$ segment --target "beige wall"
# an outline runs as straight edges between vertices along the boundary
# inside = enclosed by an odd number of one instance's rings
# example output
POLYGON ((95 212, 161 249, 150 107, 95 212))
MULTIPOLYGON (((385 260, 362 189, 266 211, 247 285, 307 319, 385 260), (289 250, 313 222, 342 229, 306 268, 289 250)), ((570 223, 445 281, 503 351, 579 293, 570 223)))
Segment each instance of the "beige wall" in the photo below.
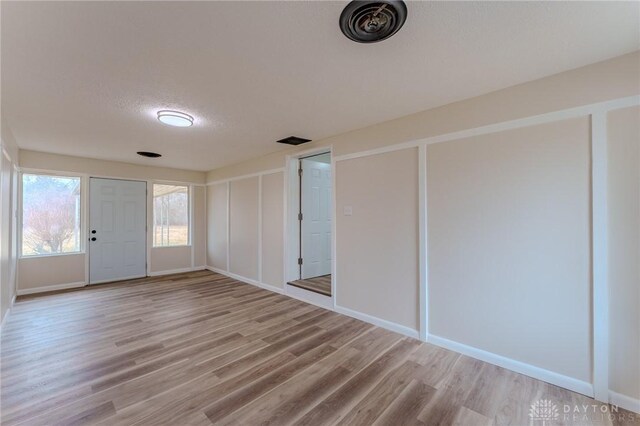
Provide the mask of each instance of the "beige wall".
POLYGON ((192 267, 191 250, 191 246, 179 246, 175 247, 152 247, 151 252, 150 265, 151 273, 154 274, 166 271, 172 271, 188 269, 192 267))
POLYGON ((30 290, 73 284, 81 285, 87 282, 85 275, 85 254, 69 254, 58 256, 28 257, 19 259, 19 277, 18 290, 22 293, 29 293, 30 290))
POLYGON ((55 171, 73 172, 79 174, 87 174, 95 177, 118 178, 137 180, 156 180, 200 184, 204 183, 205 173, 201 172, 168 168, 148 166, 111 161, 92 159, 24 150, 20 150, 20 164, 21 168, 41 169, 55 171))
POLYGON ((228 235, 228 183, 221 183, 207 186, 207 266, 213 267, 225 271, 227 270, 228 235))
POLYGON ((616 392, 640 400, 640 158, 640 108, 634 107, 615 111, 608 113, 609 197, 609 280, 611 302, 610 307, 610 389, 616 392))
MULTIPOLYGON (((150 224, 153 217, 152 204, 152 184, 157 183, 172 183, 191 184, 192 210, 192 244, 188 247, 167 247, 157 248, 153 247, 152 233, 148 232, 147 243, 150 248, 148 261, 150 273, 155 275, 205 266, 206 246, 203 237, 206 233, 205 187, 200 185, 204 182, 205 174, 201 172, 138 165, 21 150, 20 155, 20 167, 25 171, 35 170, 84 175, 86 184, 88 177, 97 177, 140 180, 146 181, 148 189, 147 218, 150 224)), ((73 256, 75 262, 82 263, 82 267, 71 271, 68 256, 48 256, 19 259, 18 292, 33 290, 45 291, 47 287, 53 287, 59 285, 88 282, 85 272, 86 253, 73 256)))
POLYGON ((17 231, 15 215, 17 206, 17 187, 18 173, 16 169, 19 159, 17 146, 13 134, 3 121, 0 148, 0 324, 2 324, 9 311, 16 293, 17 257, 17 231))
POLYGON ((590 326, 590 120, 584 117, 428 146, 427 163, 429 330, 432 334, 584 381, 590 382, 591 353, 590 326))
POLYGON ((258 187, 259 177, 253 177, 230 182, 229 213, 229 272, 254 280, 258 280, 258 187))
POLYGON ((405 326, 411 329, 418 329, 418 294, 419 290, 418 271, 418 157, 416 147, 384 154, 338 162, 335 171, 337 208, 336 223, 337 249, 336 259, 337 291, 336 303, 340 306, 405 326), (352 207, 352 216, 346 216, 342 213, 347 206, 352 207))
POLYGON ((15 164, 18 164, 19 156, 19 149, 14 135, 10 128, 5 121, 4 117, 0 117, 1 122, 0 129, 1 134, 0 137, 0 143, 3 149, 12 160, 15 164))
POLYGON ((194 248, 194 267, 206 266, 207 232, 206 199, 206 186, 192 186, 193 205, 193 223, 192 244, 194 248))
POLYGON ((284 289, 284 203, 284 171, 271 171, 258 176, 253 176, 210 184, 207 188, 207 218, 208 240, 207 265, 221 271, 228 272, 248 281, 280 290, 284 289))
POLYGON ((316 147, 333 145, 333 156, 358 152, 496 123, 629 96, 636 95, 640 92, 640 51, 609 60, 504 89, 474 98, 465 100, 317 141, 234 165, 207 172, 207 182, 283 167, 285 155, 316 147))
MULTIPOLYGON (((429 249, 428 258, 430 332, 472 352, 477 349, 496 358, 508 360, 510 366, 528 365, 527 374, 548 370, 542 378, 586 392, 591 379, 592 342, 590 109, 579 110, 569 118, 559 111, 640 95, 640 52, 610 60, 293 148, 207 173, 207 182, 226 180, 284 167, 286 155, 328 146, 336 157, 336 194, 337 304, 382 323, 410 330, 419 328, 418 268, 419 260, 417 147, 384 154, 366 151, 468 130, 478 134, 454 135, 439 144, 427 145, 429 165, 422 172, 429 175, 427 240, 429 249), (538 120, 540 114, 552 114, 552 123, 514 123, 510 120, 538 120), (353 206, 353 216, 343 216, 343 206, 353 206), (504 127, 485 131, 483 127, 499 124, 504 127)), ((627 184, 631 178, 637 180, 637 154, 631 154, 609 183, 617 185, 611 202, 620 204, 610 219, 625 217, 625 225, 611 226, 613 251, 627 250, 627 256, 614 261, 619 275, 611 293, 611 327, 611 357, 617 364, 611 368, 612 390, 637 399, 638 343, 638 272, 628 262, 638 263, 638 252, 627 248, 633 242, 638 250, 638 233, 622 234, 624 228, 637 230, 632 192, 638 196, 637 186, 627 184)), ((609 134, 624 140, 629 131, 630 112, 610 115, 609 134), (611 126, 627 128, 620 137, 611 126)), ((281 259, 279 255, 270 260, 263 257, 263 270, 281 259)), ((209 264, 227 259, 209 251, 209 264)), ((263 209, 271 197, 263 187, 263 209)), ((611 158, 620 163, 622 155, 613 153, 611 158)), ((209 213, 209 228, 216 225, 209 213)))
POLYGON ((4 319, 4 315, 10 308, 14 292, 10 282, 11 266, 11 239, 10 235, 11 231, 11 189, 12 167, 11 161, 0 151, 0 199, 1 203, 0 216, 0 281, 1 285, 0 290, 0 313, 2 314, 0 320, 4 319))
POLYGON ((283 223, 284 213, 284 172, 279 172, 262 176, 262 190, 261 194, 262 200, 262 283, 282 288, 284 285, 283 261, 284 245, 283 223))
POLYGON ((13 201, 14 187, 14 183, 17 176, 14 170, 14 164, 11 158, 0 153, 0 199, 1 203, 0 216, 0 320, 3 320, 11 305, 15 292, 15 265, 16 253, 14 248, 15 244, 15 235, 13 231, 15 224, 15 220, 13 215, 15 206, 13 201))

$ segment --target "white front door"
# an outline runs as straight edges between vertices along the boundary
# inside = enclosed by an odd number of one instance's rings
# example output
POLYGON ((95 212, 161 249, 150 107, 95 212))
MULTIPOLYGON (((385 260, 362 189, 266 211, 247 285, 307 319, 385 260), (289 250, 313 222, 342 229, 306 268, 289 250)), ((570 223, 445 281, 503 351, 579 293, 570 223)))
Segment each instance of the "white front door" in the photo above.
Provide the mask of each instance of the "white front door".
POLYGON ((90 284, 142 277, 146 276, 146 206, 147 202, 146 189, 146 182, 108 179, 90 178, 89 234, 89 252, 90 284))
POLYGON ((331 165, 309 159, 301 159, 302 181, 301 185, 302 191, 301 205, 302 219, 301 233, 302 259, 301 278, 304 279, 331 274, 331 243, 332 239, 331 232, 331 204, 332 200, 331 193, 332 184, 331 165))

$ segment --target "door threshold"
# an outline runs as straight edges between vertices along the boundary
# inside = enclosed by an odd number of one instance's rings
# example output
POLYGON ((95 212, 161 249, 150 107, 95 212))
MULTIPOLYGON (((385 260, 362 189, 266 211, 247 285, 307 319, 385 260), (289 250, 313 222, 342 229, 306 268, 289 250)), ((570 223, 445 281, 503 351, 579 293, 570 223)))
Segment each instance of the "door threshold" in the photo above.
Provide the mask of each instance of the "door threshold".
POLYGON ((332 296, 331 291, 331 274, 306 279, 302 279, 289 282, 286 284, 305 290, 325 296, 330 297, 332 296))
POLYGON ((146 273, 145 275, 139 275, 127 277, 112 279, 93 282, 92 282, 87 285, 106 284, 115 283, 123 281, 131 280, 136 279, 147 278, 147 277, 146 273))

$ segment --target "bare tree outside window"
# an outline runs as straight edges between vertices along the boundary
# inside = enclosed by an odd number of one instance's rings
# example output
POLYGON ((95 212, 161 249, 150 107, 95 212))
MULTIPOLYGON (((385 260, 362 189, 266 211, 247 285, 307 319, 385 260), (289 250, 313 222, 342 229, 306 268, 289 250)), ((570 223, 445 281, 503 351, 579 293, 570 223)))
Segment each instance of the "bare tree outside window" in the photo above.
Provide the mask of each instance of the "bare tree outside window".
POLYGON ((155 247, 180 246, 189 245, 189 187, 185 186, 154 184, 153 189, 153 197, 154 235, 153 241, 155 247))
POLYGON ((22 255, 26 256, 76 252, 80 251, 80 178, 24 174, 22 181, 23 220, 22 225, 22 255))

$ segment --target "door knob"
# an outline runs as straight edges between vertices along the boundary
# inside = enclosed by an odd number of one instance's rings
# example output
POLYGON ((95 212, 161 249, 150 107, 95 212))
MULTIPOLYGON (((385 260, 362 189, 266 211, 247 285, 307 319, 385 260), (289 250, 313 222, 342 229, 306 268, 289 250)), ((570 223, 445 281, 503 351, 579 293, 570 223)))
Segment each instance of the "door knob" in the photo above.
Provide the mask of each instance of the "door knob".
POLYGON ((98 239, 96 237, 92 237, 91 240, 91 241, 95 241, 98 239))

